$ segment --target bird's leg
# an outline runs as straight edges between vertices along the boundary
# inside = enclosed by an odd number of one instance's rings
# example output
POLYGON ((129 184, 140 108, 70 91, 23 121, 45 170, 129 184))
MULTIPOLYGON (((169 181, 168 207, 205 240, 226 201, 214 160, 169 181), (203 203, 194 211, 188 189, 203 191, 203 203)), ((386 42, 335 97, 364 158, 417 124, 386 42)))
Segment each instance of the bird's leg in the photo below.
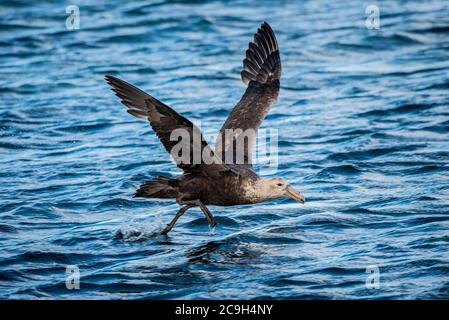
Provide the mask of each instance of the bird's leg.
POLYGON ((200 208, 206 217, 211 227, 214 227, 216 224, 215 218, 214 217, 208 209, 201 201, 202 200, 196 199, 198 200, 192 200, 182 201, 182 204, 187 204, 200 207, 200 208))
POLYGON ((215 218, 214 217, 209 210, 200 200, 196 200, 196 204, 198 205, 205 215, 211 227, 214 227, 216 224, 215 218))
POLYGON ((187 205, 183 207, 178 211, 176 215, 170 223, 165 227, 161 233, 163 235, 167 235, 167 234, 173 227, 179 218, 190 208, 194 206, 193 204, 187 204, 187 205))
MULTIPOLYGON (((214 228, 217 223, 214 217, 207 207, 198 199, 194 200, 181 200, 177 202, 180 204, 184 204, 190 207, 186 209, 186 210, 192 207, 196 206, 200 207, 201 211, 203 211, 204 215, 205 215, 210 226, 214 228)), ((178 218, 176 217, 173 220, 170 224, 172 223, 174 224, 179 217, 183 215, 185 211, 180 214, 179 211, 176 216, 179 216, 178 218)), ((171 227, 170 229, 166 232, 170 231, 171 227)), ((167 225, 168 229, 169 225, 167 225)))

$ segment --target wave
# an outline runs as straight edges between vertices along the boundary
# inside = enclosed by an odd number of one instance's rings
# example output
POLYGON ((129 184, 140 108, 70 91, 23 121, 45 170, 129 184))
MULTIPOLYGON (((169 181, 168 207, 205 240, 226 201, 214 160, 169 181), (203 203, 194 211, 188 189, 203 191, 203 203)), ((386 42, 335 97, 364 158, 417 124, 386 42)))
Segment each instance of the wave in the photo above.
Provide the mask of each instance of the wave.
POLYGON ((81 6, 81 29, 66 30, 64 8, 54 2, 3 1, 0 5, 4 18, 0 23, 0 66, 3 76, 0 80, 0 221, 0 299, 328 299, 439 299, 448 297, 447 265, 448 183, 449 154, 447 140, 449 95, 447 26, 441 18, 448 9, 442 1, 382 4, 380 31, 365 28, 362 1, 326 6, 297 2, 259 2, 195 0, 189 1, 165 0, 125 3, 117 1, 81 6), (279 99, 261 126, 278 131, 278 171, 262 178, 283 177, 304 194, 307 200, 304 206, 289 199, 276 199, 259 204, 231 207, 209 206, 219 224, 211 230, 200 210, 191 210, 181 218, 168 237, 159 233, 179 208, 174 200, 138 200, 131 197, 140 183, 154 176, 179 173, 146 121, 130 117, 102 79, 105 74, 117 75, 143 88, 151 88, 151 93, 189 118, 207 121, 206 129, 219 128, 246 89, 239 77, 248 42, 261 22, 267 19, 278 37, 283 69, 279 99), (65 266, 78 264, 81 274, 81 291, 65 290, 65 266), (366 267, 378 264, 381 274, 381 286, 377 291, 365 288, 366 267))

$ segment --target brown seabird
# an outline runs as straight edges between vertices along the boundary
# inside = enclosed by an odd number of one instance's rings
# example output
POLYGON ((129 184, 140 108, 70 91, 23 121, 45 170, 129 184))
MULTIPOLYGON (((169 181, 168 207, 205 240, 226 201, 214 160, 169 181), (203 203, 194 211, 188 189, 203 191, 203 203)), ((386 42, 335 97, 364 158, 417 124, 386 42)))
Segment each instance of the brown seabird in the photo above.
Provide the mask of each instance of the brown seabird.
POLYGON ((289 185, 284 178, 261 179, 253 170, 251 158, 251 147, 255 138, 255 133, 268 112, 277 99, 280 87, 281 63, 278 45, 273 30, 265 21, 258 30, 246 53, 241 74, 241 78, 247 86, 246 91, 225 122, 218 136, 215 151, 211 149, 196 126, 190 121, 163 103, 139 89, 113 76, 104 77, 120 100, 128 108, 127 112, 137 117, 147 119, 167 151, 174 157, 173 150, 180 141, 171 137, 174 130, 183 130, 191 137, 183 141, 189 148, 181 150, 191 150, 180 159, 175 159, 177 166, 183 170, 183 174, 172 178, 160 177, 143 183, 137 191, 134 197, 155 198, 173 198, 182 207, 170 223, 163 229, 162 234, 166 234, 172 229, 176 222, 188 209, 197 206, 202 210, 212 228, 217 223, 206 205, 227 206, 256 203, 282 197, 289 197, 302 203, 306 202, 304 196, 289 185), (196 149, 200 154, 199 161, 194 161, 196 149), (243 140, 243 149, 235 147, 243 140), (195 135, 199 135, 199 140, 194 140, 195 135), (208 159, 201 156, 209 155, 208 159))

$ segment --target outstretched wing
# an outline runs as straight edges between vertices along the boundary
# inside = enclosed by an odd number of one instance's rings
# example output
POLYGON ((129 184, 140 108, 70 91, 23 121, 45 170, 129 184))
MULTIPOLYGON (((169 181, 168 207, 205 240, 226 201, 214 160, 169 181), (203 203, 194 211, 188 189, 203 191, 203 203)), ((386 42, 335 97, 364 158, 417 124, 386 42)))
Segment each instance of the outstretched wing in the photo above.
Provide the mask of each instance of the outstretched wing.
POLYGON ((278 45, 273 30, 265 21, 254 36, 254 40, 249 44, 249 48, 246 52, 246 57, 243 61, 243 68, 241 75, 243 82, 248 85, 247 89, 241 99, 232 111, 221 129, 217 139, 215 152, 227 164, 231 163, 249 166, 252 166, 251 155, 252 147, 259 127, 272 105, 276 102, 280 87, 281 63, 278 45))
POLYGON ((147 119, 156 133, 166 150, 174 159, 178 166, 186 172, 197 172, 201 171, 208 175, 215 175, 220 172, 230 170, 227 166, 221 163, 221 159, 217 158, 206 142, 200 131, 193 123, 150 95, 130 84, 113 76, 106 76, 105 79, 124 105, 128 107, 127 112, 137 117, 147 119))

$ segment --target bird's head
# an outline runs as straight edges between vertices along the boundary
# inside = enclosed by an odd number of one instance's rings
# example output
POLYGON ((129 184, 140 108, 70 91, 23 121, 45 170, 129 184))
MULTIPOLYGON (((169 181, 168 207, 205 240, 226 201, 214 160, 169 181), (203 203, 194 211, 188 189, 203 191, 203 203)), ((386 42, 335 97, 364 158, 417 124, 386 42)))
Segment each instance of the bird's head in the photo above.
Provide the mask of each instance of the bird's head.
POLYGON ((270 194, 272 198, 288 197, 297 201, 303 204, 305 203, 305 197, 298 191, 289 185, 288 181, 282 178, 272 178, 270 179, 263 179, 263 183, 265 191, 270 194))

